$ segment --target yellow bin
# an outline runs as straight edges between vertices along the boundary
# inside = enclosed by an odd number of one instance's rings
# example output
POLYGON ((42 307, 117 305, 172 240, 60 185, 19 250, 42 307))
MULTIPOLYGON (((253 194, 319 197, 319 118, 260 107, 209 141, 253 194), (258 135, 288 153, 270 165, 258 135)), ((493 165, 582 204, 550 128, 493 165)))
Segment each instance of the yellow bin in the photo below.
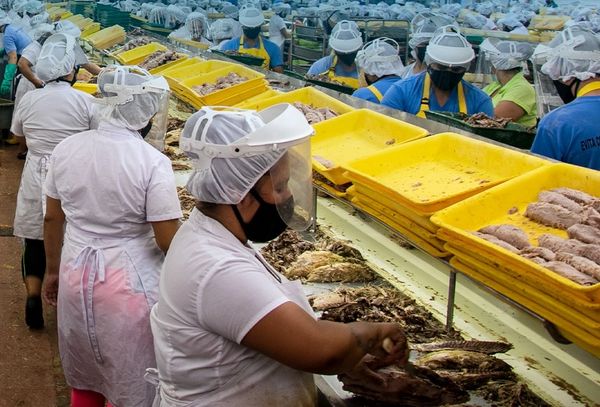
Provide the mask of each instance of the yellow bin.
POLYGON ((73 85, 73 88, 84 92, 90 94, 95 94, 98 90, 98 85, 93 83, 77 82, 73 85))
POLYGON ((151 54, 157 51, 165 51, 169 48, 157 42, 151 42, 151 43, 141 46, 132 49, 127 51, 121 52, 113 57, 123 65, 136 65, 143 61, 151 54))

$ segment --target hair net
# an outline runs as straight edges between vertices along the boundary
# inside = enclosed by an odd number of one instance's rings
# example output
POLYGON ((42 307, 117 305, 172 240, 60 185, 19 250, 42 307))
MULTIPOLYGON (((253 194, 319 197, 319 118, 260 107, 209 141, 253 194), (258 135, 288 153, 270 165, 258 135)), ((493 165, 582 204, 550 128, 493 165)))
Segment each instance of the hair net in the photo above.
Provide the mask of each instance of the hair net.
POLYGON ((42 42, 41 39, 44 37, 48 38, 50 35, 54 33, 54 26, 50 24, 41 24, 36 27, 32 30, 30 34, 31 38, 35 41, 42 42))
POLYGON ((168 86, 164 93, 149 91, 142 93, 132 93, 130 89, 139 85, 146 84, 156 78, 145 70, 135 66, 129 66, 125 67, 117 66, 109 66, 101 71, 98 77, 98 87, 104 98, 123 97, 123 101, 117 101, 113 103, 110 98, 105 100, 101 99, 97 102, 104 104, 100 110, 101 116, 106 120, 118 126, 122 126, 132 130, 138 130, 144 128, 152 117, 159 111, 161 99, 168 93, 168 86), (116 85, 119 89, 108 92, 105 88, 107 84, 116 85))
POLYGON ((46 82, 49 82, 65 76, 72 72, 75 66, 75 52, 74 48, 76 44, 75 38, 63 33, 59 33, 53 35, 47 39, 42 47, 35 67, 38 78, 46 82))
POLYGON ((227 18, 215 20, 211 25, 210 28, 211 39, 214 41, 218 41, 226 39, 230 39, 236 36, 235 33, 235 27, 236 23, 233 19, 227 18))
POLYGON ((476 6, 476 11, 483 15, 488 17, 493 13, 495 9, 495 5, 491 2, 487 2, 481 3, 476 6))
POLYGON ((41 2, 36 0, 32 0, 25 3, 22 9, 22 11, 28 13, 32 15, 41 13, 45 11, 44 6, 41 2))
MULTIPOLYGON (((211 159, 202 157, 210 160, 210 165, 202 165, 203 169, 196 170, 189 178, 186 187, 193 196, 201 201, 222 204, 238 204, 256 183, 284 154, 286 150, 274 150, 274 151, 245 157, 231 158, 216 157, 211 159)), ((255 111, 246 114, 220 114, 213 116, 206 133, 206 142, 211 144, 228 145, 246 136, 265 124, 255 111)), ((208 112, 201 110, 192 115, 187 121, 181 137, 186 138, 198 139, 207 124, 202 122, 194 135, 193 134, 198 121, 203 119, 208 112)), ((184 143, 181 148, 194 160, 201 156, 202 152, 190 148, 184 143)))
POLYGON ((32 28, 34 28, 42 24, 46 24, 50 22, 50 17, 48 13, 47 12, 43 12, 43 13, 35 15, 36 16, 31 17, 29 23, 32 28))
POLYGON ((600 72, 600 37, 592 32, 576 25, 567 28, 561 32, 547 45, 540 44, 535 50, 533 58, 538 62, 546 60, 540 70, 547 75, 553 80, 567 80, 574 77, 583 81, 597 76, 600 72))
POLYGON ((571 14, 571 18, 576 22, 581 21, 589 21, 591 17, 595 15, 596 14, 591 8, 587 7, 581 7, 583 8, 578 8, 574 10, 571 14))
POLYGON ((205 35, 205 32, 207 32, 209 27, 207 18, 203 13, 193 12, 188 15, 185 22, 185 26, 190 35, 192 39, 199 38, 205 35))
POLYGON ((440 9, 440 13, 446 15, 451 16, 449 17, 455 18, 459 15, 461 10, 462 10, 462 6, 459 4, 444 4, 440 9))
POLYGON ((225 3, 222 7, 221 11, 224 15, 226 18, 230 18, 237 19, 239 16, 239 11, 238 7, 230 3, 225 3))
POLYGON ((455 26, 445 26, 440 28, 436 31, 427 48, 424 62, 428 65, 432 63, 438 63, 445 66, 461 66, 466 69, 470 66, 471 62, 475 57, 472 47, 464 37, 460 34, 455 26))
POLYGON ((80 28, 70 21, 64 20, 60 20, 62 21, 57 22, 55 26, 55 29, 57 33, 63 33, 71 36, 75 38, 79 38, 81 34, 80 28))
POLYGON ((0 14, 0 26, 6 25, 11 23, 11 20, 9 16, 3 11, 0 14))
POLYGON ((409 46, 414 49, 419 46, 428 44, 434 33, 438 28, 452 23, 453 21, 450 17, 439 14, 428 12, 424 12, 416 15, 411 21, 411 37, 409 41, 409 46))
POLYGON ((501 28, 505 27, 510 30, 512 30, 523 25, 519 19, 516 16, 512 15, 506 15, 508 16, 502 18, 497 21, 497 25, 501 28))
POLYGON ((331 33, 329 40, 329 45, 334 51, 342 53, 351 53, 361 48, 363 44, 362 36, 357 24, 354 21, 343 20, 336 24, 331 33))
POLYGON ((521 67, 523 62, 530 58, 533 52, 533 46, 527 43, 511 41, 505 41, 495 38, 487 38, 480 46, 480 48, 490 60, 493 66, 498 70, 508 70, 521 67))
POLYGON ((284 12, 286 16, 291 10, 291 6, 290 5, 285 3, 280 2, 273 5, 273 11, 278 14, 283 14, 284 12))
POLYGON ((390 75, 401 75, 404 67, 399 55, 399 47, 397 42, 392 39, 383 37, 374 40, 364 45, 357 55, 356 60, 357 65, 367 74, 379 77, 390 75))
POLYGON ((480 14, 468 14, 464 19, 464 25, 471 28, 476 29, 481 29, 485 26, 487 22, 487 18, 480 14))

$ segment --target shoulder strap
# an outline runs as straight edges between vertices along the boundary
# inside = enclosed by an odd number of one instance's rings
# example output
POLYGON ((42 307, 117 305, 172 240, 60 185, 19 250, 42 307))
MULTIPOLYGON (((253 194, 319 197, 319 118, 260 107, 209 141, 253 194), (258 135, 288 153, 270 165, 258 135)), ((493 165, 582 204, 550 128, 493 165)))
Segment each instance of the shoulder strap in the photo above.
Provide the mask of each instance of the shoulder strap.
POLYGON ((383 97, 382 93, 373 85, 371 85, 366 88, 368 89, 375 95, 376 99, 380 102, 382 101, 383 97))

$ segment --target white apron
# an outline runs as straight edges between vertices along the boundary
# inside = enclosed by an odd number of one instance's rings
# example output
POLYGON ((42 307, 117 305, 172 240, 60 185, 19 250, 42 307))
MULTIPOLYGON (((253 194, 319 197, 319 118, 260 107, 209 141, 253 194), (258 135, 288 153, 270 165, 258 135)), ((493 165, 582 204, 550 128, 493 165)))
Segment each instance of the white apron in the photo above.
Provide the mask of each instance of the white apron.
POLYGON ((43 219, 45 211, 45 194, 44 183, 48 169, 48 162, 51 153, 40 155, 30 151, 27 155, 21 178, 17 199, 16 209, 14 221, 14 235, 19 237, 38 240, 43 240, 43 219))
MULTIPOLYGON (((162 391, 158 375, 158 370, 155 368, 146 369, 145 379, 155 387, 155 398, 152 407, 195 407, 204 406, 199 402, 183 402, 174 399, 162 391)), ((311 315, 315 315, 305 295, 300 281, 281 281, 280 287, 287 297, 302 308, 311 315)), ((317 398, 316 388, 314 384, 314 380, 311 374, 306 373, 302 377, 305 382, 302 387, 313 390, 306 393, 305 398, 301 400, 295 399, 293 403, 288 403, 287 406, 316 406, 317 398)), ((268 382, 276 383, 279 376, 271 377, 266 381, 264 380, 256 386, 258 391, 261 389, 276 388, 276 384, 273 385, 268 382)), ((279 279, 278 273, 272 268, 259 252, 256 251, 256 256, 274 278, 279 279)), ((214 406, 231 406, 230 404, 218 403, 211 403, 211 407, 214 406)), ((247 382, 239 385, 242 386, 247 386, 247 382)), ((270 405, 264 407, 279 407, 270 405)), ((248 394, 249 400, 253 397, 248 394)), ((251 405, 255 404, 249 401, 251 405)))
POLYGON ((61 261, 58 303, 58 319, 59 347, 62 364, 67 383, 74 388, 94 391, 102 394, 114 405, 121 407, 146 407, 152 405, 155 389, 143 380, 144 372, 147 367, 156 365, 149 316, 151 307, 157 301, 159 274, 164 256, 157 246, 152 233, 132 238, 103 238, 67 225, 61 261))

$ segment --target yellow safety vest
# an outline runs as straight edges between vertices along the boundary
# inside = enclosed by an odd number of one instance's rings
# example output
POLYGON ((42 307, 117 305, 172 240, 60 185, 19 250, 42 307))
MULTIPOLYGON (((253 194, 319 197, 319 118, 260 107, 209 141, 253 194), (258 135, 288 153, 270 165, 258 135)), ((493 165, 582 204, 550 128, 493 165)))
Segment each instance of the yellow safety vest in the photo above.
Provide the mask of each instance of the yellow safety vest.
POLYGON ((596 90, 600 90, 600 82, 593 82, 586 85, 580 89, 577 93, 577 97, 585 96, 586 94, 596 90))
POLYGON ((258 38, 259 42, 259 48, 244 48, 244 34, 240 38, 240 42, 238 52, 241 53, 246 54, 260 58, 264 60, 262 67, 268 70, 270 67, 270 57, 264 46, 261 34, 258 38))
POLYGON ((383 96, 381 92, 373 85, 371 85, 367 87, 374 95, 378 101, 379 102, 381 102, 383 98, 383 96))
MULTIPOLYGON (((346 86, 350 87, 354 89, 359 89, 359 82, 358 78, 338 76, 335 73, 335 68, 337 64, 338 60, 337 56, 334 55, 332 64, 328 71, 328 77, 330 80, 338 82, 346 86)), ((357 73, 358 75, 358 70, 357 73)))
MULTIPOLYGON (((429 74, 425 73, 423 88, 423 92, 421 102, 420 110, 417 114, 418 117, 425 118, 425 111, 429 109, 429 97, 430 93, 431 81, 429 74)), ((459 112, 467 114, 467 109, 463 86, 461 81, 458 85, 458 92, 459 112)))

